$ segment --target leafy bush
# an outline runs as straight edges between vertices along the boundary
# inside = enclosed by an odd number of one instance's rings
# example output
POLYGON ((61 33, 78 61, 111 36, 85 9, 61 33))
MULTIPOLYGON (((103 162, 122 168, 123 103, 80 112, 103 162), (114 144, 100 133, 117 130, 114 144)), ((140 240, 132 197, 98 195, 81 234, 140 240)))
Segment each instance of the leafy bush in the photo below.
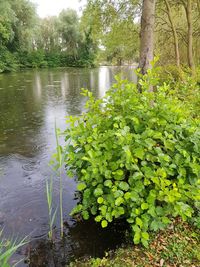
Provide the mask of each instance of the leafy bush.
MULTIPOLYGON (((197 68, 196 72, 196 76, 194 77, 193 77, 186 72, 182 72, 182 75, 180 79, 176 80, 176 81, 172 79, 173 80, 168 79, 169 83, 173 89, 172 91, 179 99, 179 100, 184 102, 185 106, 186 109, 189 110, 193 118, 199 118, 200 112, 200 72, 197 68)), ((162 83, 162 78, 160 80, 162 83)), ((162 76, 163 75, 159 76, 162 77, 162 76)))
POLYGON ((182 102, 170 93, 169 86, 165 84, 159 86, 157 77, 152 70, 140 80, 142 93, 138 93, 137 86, 125 80, 118 79, 103 99, 95 100, 90 92, 84 90, 83 95, 90 97, 86 105, 88 112, 79 117, 69 117, 68 126, 65 132, 66 138, 66 147, 62 149, 65 156, 66 167, 69 175, 77 174, 78 183, 77 187, 82 197, 80 203, 73 209, 72 214, 81 213, 84 219, 94 216, 96 221, 101 223, 103 228, 115 219, 125 216, 132 229, 134 243, 137 244, 141 242, 144 246, 148 246, 149 231, 162 229, 170 223, 170 218, 180 216, 184 221, 195 215, 195 206, 198 207, 200 198, 200 130, 198 122, 189 118, 182 102), (154 85, 155 93, 149 92, 150 85, 154 85))
POLYGON ((0 47, 0 73, 4 72, 8 72, 15 71, 18 69, 18 63, 14 54, 11 53, 3 47, 0 47))

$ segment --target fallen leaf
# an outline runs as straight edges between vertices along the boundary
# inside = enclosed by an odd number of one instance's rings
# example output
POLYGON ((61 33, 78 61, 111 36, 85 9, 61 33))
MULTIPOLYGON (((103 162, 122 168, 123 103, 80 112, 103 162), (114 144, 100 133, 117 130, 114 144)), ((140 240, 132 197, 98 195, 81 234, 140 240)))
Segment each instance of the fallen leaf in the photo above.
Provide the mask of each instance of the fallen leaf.
POLYGON ((160 267, 163 267, 164 263, 164 259, 161 259, 160 262, 160 267))

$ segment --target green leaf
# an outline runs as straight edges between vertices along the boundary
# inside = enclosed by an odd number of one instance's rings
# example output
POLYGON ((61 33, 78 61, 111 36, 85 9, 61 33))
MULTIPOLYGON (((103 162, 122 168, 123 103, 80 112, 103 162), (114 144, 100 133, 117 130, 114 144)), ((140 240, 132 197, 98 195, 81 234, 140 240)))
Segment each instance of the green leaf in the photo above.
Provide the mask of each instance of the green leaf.
POLYGON ((163 223, 167 225, 167 224, 171 223, 171 220, 168 218, 164 216, 164 217, 161 218, 163 223))
POLYGON ((132 177, 136 180, 138 180, 142 178, 144 176, 142 172, 135 172, 132 177))
POLYGON ((153 220, 150 226, 151 228, 151 230, 156 231, 159 229, 159 223, 155 220, 153 220))
POLYGON ((143 221, 138 217, 136 217, 136 223, 139 227, 140 226, 141 229, 143 225, 143 221))
POLYGON ((140 237, 141 239, 140 232, 135 232, 134 237, 134 244, 139 244, 140 242, 140 237))
POLYGON ((99 207, 99 211, 100 210, 102 215, 105 216, 107 212, 107 206, 105 205, 103 205, 99 207))
POLYGON ((141 238, 141 242, 144 247, 148 248, 149 244, 147 240, 145 238, 141 238))
POLYGON ((149 204, 147 203, 142 203, 141 207, 143 211, 144 210, 147 210, 149 208, 149 204))
POLYGON ((98 222, 100 222, 102 220, 102 216, 99 215, 95 217, 95 221, 98 222))
POLYGON ((124 175, 124 174, 123 170, 118 170, 114 172, 113 173, 116 180, 122 180, 124 175))
POLYGON ((86 188, 86 184, 84 183, 80 183, 77 185, 77 189, 78 191, 82 191, 86 188))
POLYGON ((140 147, 141 148, 138 148, 133 151, 135 156, 140 159, 143 160, 144 158, 145 153, 144 148, 140 147))
POLYGON ((118 206, 119 206, 124 203, 124 199, 122 197, 118 197, 115 201, 115 205, 118 206))
POLYGON ((127 201, 128 200, 131 198, 131 193, 130 192, 126 192, 124 195, 124 197, 127 201))
POLYGON ((104 195, 103 194, 103 190, 100 188, 96 188, 94 191, 95 198, 96 197, 104 195))
POLYGON ((98 197, 97 202, 100 204, 102 204, 104 201, 103 197, 98 197))
POLYGON ((142 238, 146 239, 144 240, 149 240, 149 234, 146 232, 142 232, 141 234, 142 238))
POLYGON ((119 184, 119 188, 125 191, 128 191, 129 187, 128 183, 124 182, 120 182, 119 184))
POLYGON ((108 226, 108 222, 105 220, 104 219, 101 223, 102 228, 106 228, 108 226))
POLYGON ((82 214, 84 220, 88 220, 89 219, 89 215, 88 211, 83 211, 82 214))
POLYGON ((112 186, 112 181, 111 180, 107 180, 104 182, 104 186, 111 188, 112 186))

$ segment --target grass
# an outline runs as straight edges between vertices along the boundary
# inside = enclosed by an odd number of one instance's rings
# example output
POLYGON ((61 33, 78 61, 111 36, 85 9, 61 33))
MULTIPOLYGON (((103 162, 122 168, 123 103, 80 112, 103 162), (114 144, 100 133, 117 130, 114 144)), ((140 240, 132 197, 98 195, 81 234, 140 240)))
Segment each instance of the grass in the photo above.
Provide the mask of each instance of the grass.
POLYGON ((49 183, 47 179, 46 184, 46 194, 48 207, 49 219, 49 230, 48 235, 50 240, 53 240, 53 225, 55 221, 57 210, 57 208, 54 212, 53 209, 53 204, 52 206, 53 202, 53 179, 52 176, 50 180, 49 183))
POLYGON ((184 223, 177 219, 176 222, 167 229, 159 232, 157 235, 152 236, 152 239, 149 248, 145 248, 140 246, 130 246, 123 248, 121 248, 113 252, 106 253, 106 255, 103 259, 95 258, 97 259, 92 258, 88 260, 77 261, 70 264, 70 267, 108 267, 106 266, 115 267, 157 267, 155 266, 164 267, 200 267, 200 230, 191 226, 190 224, 184 223))
MULTIPOLYGON (((60 233, 62 239, 64 235, 63 210, 63 194, 62 173, 62 167, 64 163, 64 157, 65 153, 63 153, 62 148, 59 143, 60 130, 58 129, 56 123, 56 119, 55 121, 55 128, 56 148, 56 152, 53 156, 52 154, 52 159, 50 160, 49 165, 52 169, 57 175, 59 179, 59 200, 60 220, 60 233)), ((46 194, 48 206, 49 218, 49 237, 52 241, 53 233, 53 224, 55 220, 57 212, 57 208, 53 213, 52 206, 53 199, 52 201, 53 193, 53 181, 51 177, 50 182, 46 181, 46 194)))
MULTIPOLYGON (((0 233, 0 266, 3 267, 7 267, 11 266, 9 263, 9 261, 10 259, 17 250, 24 245, 28 243, 27 237, 26 237, 19 241, 17 239, 7 240, 3 238, 3 230, 1 230, 0 233)), ((11 265, 13 266, 17 266, 21 261, 18 262, 11 265)))
POLYGON ((60 192, 60 219, 61 235, 62 239, 63 237, 64 232, 63 219, 63 191, 62 180, 62 176, 61 169, 63 165, 63 158, 62 149, 60 145, 59 144, 59 131, 56 126, 56 121, 55 123, 55 130, 56 142, 57 154, 58 168, 60 183, 59 194, 60 192))

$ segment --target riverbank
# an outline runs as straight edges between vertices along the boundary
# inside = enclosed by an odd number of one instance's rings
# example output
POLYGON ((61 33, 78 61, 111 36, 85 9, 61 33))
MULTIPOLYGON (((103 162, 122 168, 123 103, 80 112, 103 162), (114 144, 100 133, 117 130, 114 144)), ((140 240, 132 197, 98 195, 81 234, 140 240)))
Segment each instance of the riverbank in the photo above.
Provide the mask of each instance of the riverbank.
POLYGON ((163 267, 175 267, 179 266, 186 267, 200 267, 200 230, 186 223, 182 223, 178 218, 173 224, 169 226, 167 230, 160 231, 157 235, 152 235, 150 244, 148 249, 141 246, 135 246, 131 245, 117 249, 117 250, 106 253, 105 257, 101 259, 100 258, 82 259, 77 261, 70 264, 70 267, 122 267, 120 266, 127 267, 151 267, 149 266, 156 267, 156 266, 163 267))

